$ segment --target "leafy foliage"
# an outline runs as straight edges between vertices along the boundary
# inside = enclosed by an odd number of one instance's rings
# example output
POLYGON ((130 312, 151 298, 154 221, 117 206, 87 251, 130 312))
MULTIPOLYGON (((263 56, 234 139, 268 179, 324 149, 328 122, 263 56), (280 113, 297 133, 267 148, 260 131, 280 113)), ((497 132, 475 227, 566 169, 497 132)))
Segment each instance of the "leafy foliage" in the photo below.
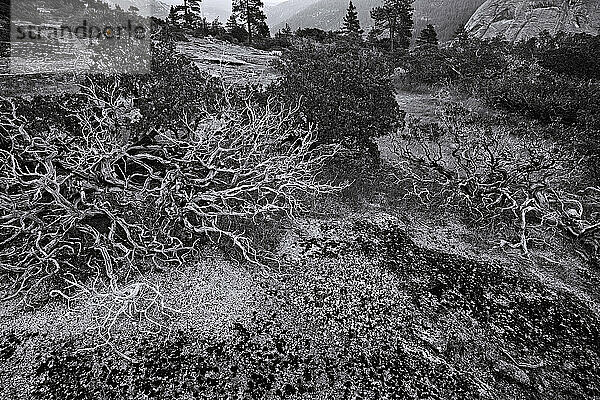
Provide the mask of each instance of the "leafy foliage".
POLYGON ((375 148, 370 139, 395 131, 401 122, 401 114, 394 97, 394 91, 391 79, 391 66, 385 57, 379 53, 349 44, 340 43, 329 46, 304 46, 287 52, 277 66, 283 75, 282 79, 270 89, 286 104, 294 104, 300 100, 301 122, 308 126, 313 126, 317 129, 319 141, 323 143, 340 143, 346 146, 370 149, 375 148))

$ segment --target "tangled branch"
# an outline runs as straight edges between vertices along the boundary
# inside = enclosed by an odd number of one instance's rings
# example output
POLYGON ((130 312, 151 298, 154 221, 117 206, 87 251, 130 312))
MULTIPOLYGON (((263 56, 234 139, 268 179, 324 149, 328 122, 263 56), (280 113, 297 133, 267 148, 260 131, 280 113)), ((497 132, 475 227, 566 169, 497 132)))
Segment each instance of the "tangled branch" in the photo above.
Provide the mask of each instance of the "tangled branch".
POLYGON ((517 240, 502 240, 502 244, 521 249, 524 253, 528 254, 531 240, 543 241, 546 235, 561 232, 578 240, 590 248, 591 254, 597 254, 600 238, 598 187, 578 187, 580 182, 584 182, 579 161, 575 155, 541 139, 532 138, 525 134, 515 134, 510 128, 492 127, 466 120, 466 115, 459 110, 448 110, 441 117, 441 126, 424 126, 417 121, 411 121, 404 135, 391 145, 391 152, 395 153, 398 183, 404 183, 408 188, 406 195, 424 203, 435 203, 460 209, 477 225, 493 231, 516 232, 517 240))
POLYGON ((319 182, 319 172, 324 162, 336 152, 334 147, 316 147, 314 132, 299 130, 293 123, 294 112, 271 102, 264 108, 247 102, 239 107, 225 102, 221 112, 182 116, 176 130, 155 130, 139 133, 135 127, 141 116, 134 99, 123 94, 116 82, 103 87, 91 83, 81 91, 82 102, 67 114, 78 122, 75 130, 59 125, 36 131, 11 100, 3 100, 0 109, 0 267, 6 298, 18 296, 57 278, 73 283, 82 282, 98 270, 108 280, 124 279, 132 268, 141 269, 150 266, 179 265, 195 256, 200 243, 206 240, 233 245, 245 260, 258 264, 265 255, 253 242, 247 228, 271 219, 294 217, 304 209, 304 201, 307 196, 335 191, 337 187, 319 182))

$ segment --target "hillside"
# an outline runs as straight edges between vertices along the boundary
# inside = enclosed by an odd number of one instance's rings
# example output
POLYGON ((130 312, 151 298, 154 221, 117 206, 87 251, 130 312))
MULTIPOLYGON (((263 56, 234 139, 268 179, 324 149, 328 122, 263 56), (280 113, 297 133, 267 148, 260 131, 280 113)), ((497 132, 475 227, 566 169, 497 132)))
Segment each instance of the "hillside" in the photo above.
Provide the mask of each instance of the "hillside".
POLYGON ((579 0, 575 1, 559 0, 530 1, 520 0, 488 0, 477 11, 469 21, 466 27, 468 32, 479 38, 489 38, 501 35, 512 42, 536 36, 544 30, 554 34, 560 31, 579 33, 598 34, 600 25, 600 0, 579 0))
MULTIPOLYGON (((415 21, 415 35, 429 23, 435 25, 442 42, 451 38, 453 33, 467 22, 471 16, 485 0, 417 0, 414 5, 415 11, 414 17, 415 21)), ((279 22, 278 18, 273 18, 270 22, 273 31, 277 31, 288 23, 293 30, 302 27, 315 27, 327 30, 334 30, 339 29, 348 5, 348 0, 320 0, 296 12, 292 16, 279 22)), ((373 23, 370 17, 370 10, 381 4, 381 0, 358 0, 353 3, 356 5, 363 28, 371 27, 373 23)), ((298 4, 297 0, 291 0, 282 4, 278 9, 285 9, 293 13, 293 8, 284 7, 289 3, 298 4)))
POLYGON ((177 51, 189 57, 198 67, 214 76, 221 77, 228 82, 247 82, 251 83, 272 81, 276 76, 271 64, 278 57, 272 53, 248 47, 237 46, 226 42, 211 38, 189 38, 188 42, 178 42, 177 51))
POLYGON ((273 31, 276 32, 280 27, 285 26, 285 21, 293 17, 304 10, 308 7, 318 2, 320 0, 288 0, 279 4, 265 7, 265 12, 267 16, 267 20, 269 25, 274 28, 273 31))
POLYGON ((138 9, 138 14, 146 17, 153 16, 159 18, 164 18, 168 16, 170 8, 169 6, 162 2, 157 0, 108 0, 107 3, 120 6, 124 10, 129 10, 132 6, 138 9))
MULTIPOLYGON (((72 71, 0 77, 0 255, 0 400, 188 400, 195 399, 336 400, 427 399, 450 400, 600 400, 600 151, 600 36, 575 35, 517 44, 464 38, 439 46, 420 46, 398 55, 343 36, 327 45, 306 45, 307 40, 278 41, 267 51, 210 37, 194 37, 192 30, 178 28, 155 39, 152 65, 146 72, 118 75, 72 71)), ((421 7, 418 24, 445 19, 449 30, 474 2, 451 8, 449 0, 433 0, 421 7)), ((208 1, 218 17, 230 0, 208 1)), ((39 51, 33 65, 55 68, 39 51)), ((135 63, 132 52, 122 51, 116 62, 135 63)), ((331 2, 317 16, 332 23, 331 2)))

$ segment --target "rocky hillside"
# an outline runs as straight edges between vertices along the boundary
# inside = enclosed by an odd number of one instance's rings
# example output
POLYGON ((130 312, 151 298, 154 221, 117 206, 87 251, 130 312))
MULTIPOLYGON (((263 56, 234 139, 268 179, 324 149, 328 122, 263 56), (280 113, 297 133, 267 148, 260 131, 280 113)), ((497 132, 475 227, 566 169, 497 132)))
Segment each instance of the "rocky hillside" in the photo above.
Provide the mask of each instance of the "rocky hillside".
POLYGON ((178 42, 177 51, 191 58, 198 67, 212 75, 224 78, 229 83, 266 83, 271 81, 276 77, 276 73, 271 64, 277 57, 277 52, 268 52, 248 47, 237 46, 220 40, 209 38, 190 38, 185 42, 178 42))
POLYGON ((482 38, 488 38, 503 35, 507 40, 516 41, 533 37, 545 30, 551 33, 557 33, 558 31, 597 34, 600 27, 600 0, 487 0, 477 11, 468 22, 466 28, 473 35, 482 38))

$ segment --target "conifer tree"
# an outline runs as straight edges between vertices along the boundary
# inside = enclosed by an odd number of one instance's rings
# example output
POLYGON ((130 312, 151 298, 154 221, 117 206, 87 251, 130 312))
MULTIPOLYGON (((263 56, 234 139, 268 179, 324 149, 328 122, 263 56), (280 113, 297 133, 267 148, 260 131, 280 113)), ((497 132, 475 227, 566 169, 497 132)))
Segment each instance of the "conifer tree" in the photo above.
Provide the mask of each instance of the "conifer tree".
POLYGON ((359 19, 358 18, 358 14, 356 8, 351 0, 350 0, 346 15, 343 21, 343 27, 342 32, 347 35, 357 36, 361 36, 364 32, 361 28, 359 19))
POLYGON ((383 0, 383 5, 372 9, 371 16, 374 21, 377 28, 384 32, 388 31, 390 43, 390 49, 393 53, 397 45, 405 49, 409 48, 412 35, 413 21, 413 9, 412 4, 415 0, 383 0))
POLYGON ((216 36, 220 36, 224 31, 223 25, 219 19, 218 17, 211 22, 210 29, 212 35, 216 36))
POLYGON ((239 24, 235 15, 236 14, 231 14, 226 24, 225 29, 226 27, 226 32, 230 34, 234 38, 239 41, 242 42, 246 40, 248 35, 246 30, 244 26, 239 24))
POLYGON ((185 16, 185 20, 188 27, 195 27, 201 22, 202 18, 202 13, 200 4, 202 0, 184 0, 185 16))
POLYGON ((437 47, 438 43, 437 33, 434 26, 432 24, 428 24, 425 29, 421 30, 421 31, 417 40, 418 45, 433 45, 437 47))
POLYGON ((285 26, 281 31, 281 35, 285 36, 287 37, 292 36, 293 33, 291 28, 287 22, 285 26))
POLYGON ((265 34, 266 16, 263 11, 264 4, 263 4, 262 0, 232 0, 232 10, 236 17, 240 19, 246 26, 246 29, 248 33, 248 43, 252 43, 254 33, 260 36, 265 34))
POLYGON ((225 27, 226 31, 230 34, 232 34, 235 29, 239 27, 238 22, 236 16, 233 14, 232 13, 226 23, 225 27))

